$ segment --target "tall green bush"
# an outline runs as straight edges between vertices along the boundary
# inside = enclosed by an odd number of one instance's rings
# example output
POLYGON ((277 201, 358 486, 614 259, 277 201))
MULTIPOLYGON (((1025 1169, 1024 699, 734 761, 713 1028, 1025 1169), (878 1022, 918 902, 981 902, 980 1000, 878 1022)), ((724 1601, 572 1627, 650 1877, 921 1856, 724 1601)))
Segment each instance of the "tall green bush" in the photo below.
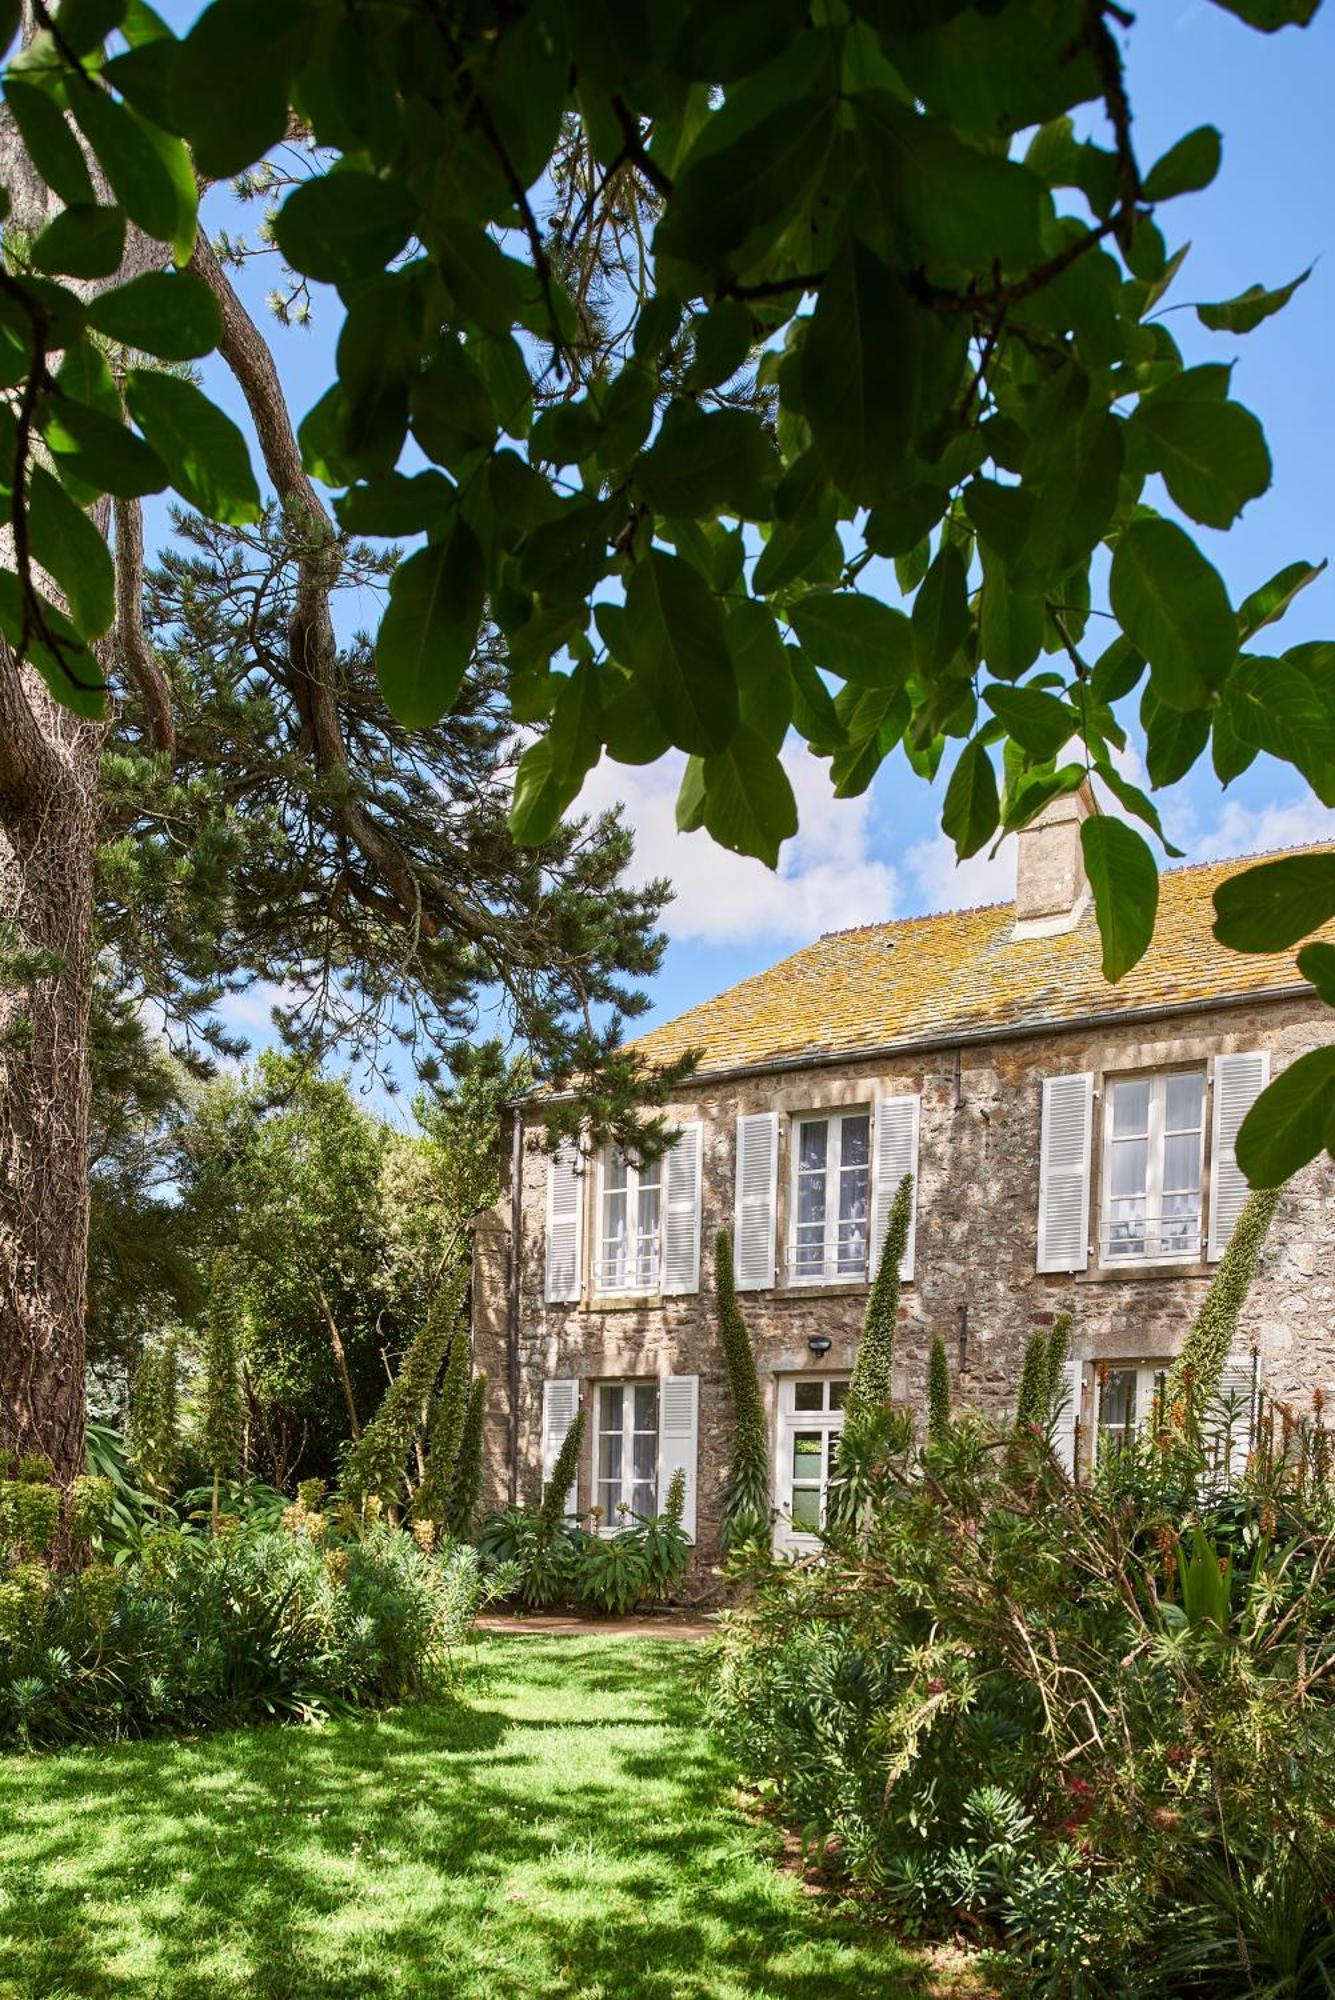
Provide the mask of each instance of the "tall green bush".
POLYGON ((197 1445, 213 1484, 212 1515, 215 1528, 218 1522, 220 1485, 238 1474, 241 1464, 244 1416, 236 1319, 236 1291, 218 1268, 222 1260, 216 1260, 203 1336, 203 1376, 200 1399, 197 1445))
POLYGON ((866 1308, 862 1334, 847 1397, 846 1419, 862 1410, 886 1405, 890 1402, 894 1346, 901 1279, 900 1272, 912 1220, 913 1176, 906 1173, 900 1181, 890 1212, 886 1236, 866 1308))
POLYGON ((426 1418, 432 1391, 460 1312, 466 1281, 462 1268, 449 1275, 439 1287, 423 1325, 410 1344, 374 1419, 347 1452, 342 1473, 342 1492, 355 1505, 363 1508, 369 1499, 392 1504, 402 1499, 407 1458, 426 1418))
POLYGON ((933 1341, 930 1355, 928 1375, 928 1435, 934 1443, 944 1442, 949 1435, 951 1420, 951 1409, 949 1365, 944 1342, 938 1335, 933 1341))
POLYGON ((145 1348, 134 1378, 129 1415, 129 1445, 134 1466, 145 1487, 162 1504, 180 1470, 182 1458, 179 1400, 178 1344, 176 1335, 169 1335, 145 1348))
POLYGON ((728 1376, 734 1421, 731 1464, 723 1492, 721 1544, 725 1551, 766 1536, 770 1517, 769 1447, 765 1412, 753 1350, 736 1293, 732 1239, 728 1231, 719 1231, 715 1242, 715 1289, 718 1330, 728 1376))
POLYGON ((576 1415, 557 1455, 552 1474, 542 1495, 539 1510, 539 1525, 545 1536, 553 1537, 564 1527, 566 1519, 566 1497, 576 1481, 585 1423, 585 1412, 581 1409, 576 1415))
POLYGON ((443 1516, 443 1525, 450 1536, 458 1540, 465 1540, 471 1533, 481 1489, 483 1468, 486 1376, 480 1372, 472 1382, 460 1438, 454 1471, 443 1516))
POLYGON ((1072 1319, 1071 1313, 1061 1313, 1049 1331, 1045 1342, 1042 1385, 1043 1399, 1041 1421, 1044 1426, 1050 1425, 1058 1415, 1065 1390, 1064 1371, 1069 1356, 1072 1319))
POLYGON ((1240 1317, 1255 1277, 1260 1254, 1283 1191, 1282 1187, 1252 1190, 1245 1201, 1224 1254, 1181 1350, 1168 1373, 1165 1397, 1166 1411, 1188 1401, 1197 1411, 1217 1393, 1224 1367, 1236 1339, 1240 1317), (1188 1383, 1191 1389, 1190 1399, 1184 1397, 1188 1383))
POLYGON ((1044 1415, 1047 1375, 1047 1335, 1040 1327, 1031 1334, 1025 1348, 1015 1415, 1016 1429, 1038 1427, 1046 1421, 1044 1415))
POLYGON ((443 1379, 432 1409, 427 1438, 425 1474, 414 1500, 414 1516, 443 1525, 450 1503, 469 1400, 470 1357, 467 1327, 459 1324, 451 1338, 443 1379))

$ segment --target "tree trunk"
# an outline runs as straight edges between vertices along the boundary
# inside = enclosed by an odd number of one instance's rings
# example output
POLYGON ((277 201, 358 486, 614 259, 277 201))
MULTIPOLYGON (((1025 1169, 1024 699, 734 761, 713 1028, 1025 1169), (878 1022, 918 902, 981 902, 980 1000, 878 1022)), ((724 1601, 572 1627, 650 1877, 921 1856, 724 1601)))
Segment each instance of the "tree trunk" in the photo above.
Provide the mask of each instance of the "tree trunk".
MULTIPOLYGON (((15 784, 13 737, 0 790, 0 1445, 50 1457, 62 1485, 84 1471, 84 1344, 89 1197, 88 1168, 90 1076, 88 1036, 92 977, 92 899, 100 726, 80 722, 52 702, 30 669, 17 670, 11 657, 3 661, 10 693, 22 693, 41 745, 15 784)), ((0 730, 17 721, 0 691, 0 730)))

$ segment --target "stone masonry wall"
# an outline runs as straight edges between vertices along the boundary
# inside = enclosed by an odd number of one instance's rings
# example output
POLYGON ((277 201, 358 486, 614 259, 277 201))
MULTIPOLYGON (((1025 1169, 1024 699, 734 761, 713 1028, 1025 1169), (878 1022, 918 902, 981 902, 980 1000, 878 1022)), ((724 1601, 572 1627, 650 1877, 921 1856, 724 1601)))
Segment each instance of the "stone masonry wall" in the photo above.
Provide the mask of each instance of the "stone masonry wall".
MULTIPOLYGON (((921 1092, 915 1279, 902 1292, 895 1366, 895 1397, 922 1407, 930 1342, 939 1333, 949 1354, 955 1399, 1001 1414, 1013 1405, 1024 1345, 1032 1329, 1068 1309, 1075 1317, 1073 1352, 1084 1359, 1154 1360, 1175 1354, 1215 1268, 1202 1262, 1172 1267, 1049 1275, 1036 1273, 1041 1087, 1045 1075, 1095 1072, 1093 1218, 1098 1215, 1103 1074, 1211 1061, 1217 1054, 1269 1047, 1273 1073, 1330 1036, 1330 1015, 1311 998, 1184 1014, 1160 1023, 1129 1023, 970 1046, 951 1049, 710 1083, 706 1077, 669 1115, 704 1120, 701 1290, 685 1297, 596 1299, 587 1288, 595 1176, 586 1176, 586 1292, 582 1305, 548 1305, 543 1298, 546 1157, 530 1132, 524 1151, 519 1352, 518 1495, 534 1499, 540 1482, 542 1384, 548 1377, 580 1377, 586 1409, 597 1378, 686 1372, 700 1376, 698 1541, 705 1557, 715 1539, 720 1490, 728 1468, 731 1413, 713 1314, 712 1265, 715 1232, 733 1226, 735 1128, 739 1112, 780 1111, 778 1242, 786 1241, 786 1190, 790 1165, 787 1114, 866 1104, 878 1093, 921 1092)), ((1335 1170, 1325 1158, 1294 1178, 1280 1205, 1247 1310, 1242 1344, 1257 1344, 1266 1386, 1279 1397, 1305 1399, 1318 1384, 1335 1401, 1335 1170)), ((787 1288, 741 1295, 772 1417, 780 1375, 850 1369, 866 1302, 866 1284, 787 1288), (830 1336, 832 1349, 817 1362, 806 1346, 814 1332, 830 1336)), ((508 1494, 510 1412, 506 1342, 510 1195, 507 1187, 494 1217, 480 1226, 475 1291, 475 1357, 489 1377, 488 1505, 508 1494)), ((590 1500, 588 1443, 579 1500, 590 1500)))

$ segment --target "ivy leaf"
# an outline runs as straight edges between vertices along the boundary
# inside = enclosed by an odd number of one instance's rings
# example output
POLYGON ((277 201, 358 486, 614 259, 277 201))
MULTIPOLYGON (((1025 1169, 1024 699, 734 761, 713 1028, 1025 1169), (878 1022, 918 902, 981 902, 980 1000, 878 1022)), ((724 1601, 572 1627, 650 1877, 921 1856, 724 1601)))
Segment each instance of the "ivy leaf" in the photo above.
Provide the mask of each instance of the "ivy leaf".
POLYGON ((447 539, 431 544, 399 565, 391 582, 389 604, 380 625, 375 652, 377 677, 388 706, 406 728, 429 728, 454 705, 473 652, 483 608, 485 568, 480 543, 465 522, 457 521, 447 539))
POLYGON ((167 468, 177 493, 209 518, 235 527, 259 520, 263 511, 244 436, 238 427, 195 386, 183 379, 144 369, 132 369, 126 379, 126 399, 131 415, 167 468))
POLYGON ((680 748, 707 756, 726 748, 738 721, 736 684, 729 668, 725 627, 719 605, 696 569, 685 560, 654 549, 633 570, 626 592, 628 662, 673 741, 680 748))
POLYGON ((1244 335, 1285 307, 1298 289, 1307 282, 1313 267, 1309 267, 1286 285, 1269 291, 1257 282, 1231 300, 1197 305, 1198 321, 1211 330, 1244 335))
POLYGON ((28 522, 33 552, 64 593, 74 623, 84 639, 96 638, 110 627, 114 614, 115 575, 112 559, 105 540, 92 521, 51 474, 38 464, 32 471, 28 497, 28 522))
POLYGON ((148 272, 89 301, 88 323, 111 339, 167 360, 195 359, 210 354, 222 337, 222 317, 211 289, 191 272, 148 272))
POLYGON ((1252 1105, 1238 1130, 1235 1145, 1237 1163, 1253 1187, 1278 1187, 1325 1149, 1335 1152, 1335 1046, 1324 1046, 1299 1057, 1274 1079, 1252 1105))
POLYGON ((1207 401, 1152 394, 1142 399, 1131 426, 1144 441, 1152 468, 1161 473, 1174 501, 1192 518, 1217 529, 1230 526, 1248 500, 1258 497, 1270 486, 1271 463, 1262 428, 1253 414, 1238 403, 1207 401))
POLYGON ((1169 706, 1185 711, 1206 708, 1213 690, 1225 680, 1237 651, 1237 624, 1222 581, 1185 532, 1175 524, 1155 517, 1132 520, 1118 538, 1109 578, 1109 601, 1125 636, 1148 661, 1158 697, 1169 706))
POLYGON ((954 842, 958 858, 963 860, 978 852, 995 831, 999 822, 1000 806, 995 770, 985 745, 979 737, 968 743, 957 761, 945 794, 942 817, 942 829, 954 842))
POLYGON ((1159 881, 1153 855, 1144 837, 1119 818, 1094 813, 1081 824, 1081 842, 1086 870, 1090 881, 1103 948, 1102 963, 1104 978, 1114 984, 1140 960, 1151 941, 1158 905, 1159 881))
POLYGON ((119 269, 124 253, 124 216, 117 207, 94 203, 68 206, 42 230, 33 243, 31 254, 33 267, 40 271, 89 278, 112 276, 119 269))
POLYGON ((833 482, 855 502, 872 503, 895 488, 897 471, 906 454, 918 410, 922 340, 916 312, 897 275, 861 243, 849 239, 834 260, 808 325, 801 357, 802 401, 815 447, 833 482))
POLYGON ((418 207, 405 185, 356 169, 336 170, 301 184, 287 197, 274 220, 274 238, 283 255, 294 268, 311 277, 344 286, 378 274, 403 248, 413 230, 418 207))
POLYGON ((774 749, 756 730, 743 723, 736 728, 725 751, 703 759, 704 825, 715 841, 730 851, 759 858, 772 868, 776 867, 782 842, 796 833, 798 820, 796 803, 786 771, 774 749))
POLYGON ((1221 160, 1221 135, 1214 126, 1204 125, 1187 134, 1156 162, 1145 177, 1142 193, 1147 201, 1155 202, 1206 188, 1217 175, 1221 160))
POLYGON ((913 632, 906 615, 858 592, 810 591, 791 606, 788 617, 806 654, 819 667, 856 686, 894 690, 902 686, 913 668, 913 632))
POLYGON ((1335 918, 1335 852, 1289 856, 1252 867, 1224 881, 1215 892, 1214 936, 1226 947, 1239 952, 1270 953, 1286 949, 1335 918))

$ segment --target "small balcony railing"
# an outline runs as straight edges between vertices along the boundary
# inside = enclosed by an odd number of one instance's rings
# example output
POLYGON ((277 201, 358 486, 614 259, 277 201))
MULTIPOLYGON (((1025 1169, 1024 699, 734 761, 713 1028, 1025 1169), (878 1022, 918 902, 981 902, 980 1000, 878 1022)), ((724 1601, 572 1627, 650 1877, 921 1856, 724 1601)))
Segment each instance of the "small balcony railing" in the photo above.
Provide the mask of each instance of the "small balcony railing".
POLYGON ((595 1275, 598 1291, 605 1293, 656 1290, 659 1284, 660 1256, 659 1240, 656 1234, 636 1242, 629 1241, 605 1248, 597 1263, 595 1275))
POLYGON ((1121 1261, 1182 1261, 1199 1258, 1202 1245, 1201 1214, 1197 1213, 1161 1214, 1149 1213, 1105 1219, 1100 1230, 1101 1259, 1105 1264, 1121 1261))
POLYGON ((802 1236, 799 1241, 788 1244, 785 1257, 786 1276, 789 1284, 818 1283, 857 1283, 865 1281, 868 1272, 866 1231, 859 1225, 856 1234, 846 1227, 834 1233, 821 1236, 802 1236))

